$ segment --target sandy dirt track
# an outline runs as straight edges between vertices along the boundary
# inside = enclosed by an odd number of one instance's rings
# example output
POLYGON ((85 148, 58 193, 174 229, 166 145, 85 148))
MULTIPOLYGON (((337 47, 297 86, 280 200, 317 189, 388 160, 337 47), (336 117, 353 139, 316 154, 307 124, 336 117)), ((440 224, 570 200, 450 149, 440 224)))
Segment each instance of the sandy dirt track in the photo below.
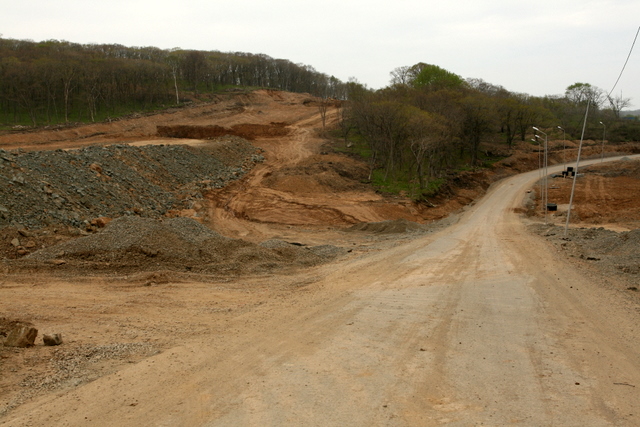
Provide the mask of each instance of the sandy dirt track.
MULTIPOLYGON (((467 211, 456 224, 443 231, 386 250, 367 254, 290 277, 288 283, 299 285, 300 291, 278 298, 267 298, 255 309, 226 320, 223 328, 213 320, 210 329, 179 345, 72 390, 34 400, 16 409, 0 422, 8 426, 35 425, 390 425, 496 425, 631 426, 640 424, 638 409, 640 378, 640 343, 635 312, 556 256, 550 245, 531 237, 514 208, 520 206, 526 190, 538 176, 535 171, 499 182, 481 201, 467 211)), ((201 287, 202 299, 210 298, 213 290, 201 287)))
MULTIPOLYGON (((233 125, 287 122, 292 133, 282 138, 259 138, 253 143, 264 150, 266 161, 237 183, 207 195, 199 210, 187 213, 224 235, 258 242, 272 237, 311 245, 328 243, 354 249, 341 261, 285 275, 267 274, 238 277, 208 277, 162 270, 137 274, 82 277, 43 274, 0 276, 0 312, 11 318, 25 318, 36 323, 42 333, 63 332, 65 345, 55 348, 41 346, 1 353, 0 398, 12 408, 0 414, 0 426, 80 425, 165 426, 289 425, 352 426, 524 425, 529 426, 640 426, 640 336, 637 305, 600 285, 600 278, 569 264, 553 246, 528 232, 521 204, 539 174, 534 171, 496 183, 482 200, 449 221, 453 225, 425 235, 377 236, 342 231, 351 223, 403 218, 427 223, 461 207, 459 202, 422 211, 404 198, 385 198, 354 178, 344 180, 340 172, 364 167, 352 159, 325 152, 316 131, 321 122, 317 110, 303 103, 305 96, 275 92, 259 92, 169 114, 47 132, 5 137, 0 141, 3 148, 52 149, 127 141, 134 144, 186 142, 155 138, 156 124, 233 125), (33 394, 19 395, 53 378, 60 381, 33 394), (49 360, 65 365, 61 375, 49 360), (12 362, 23 366, 16 371, 7 369, 12 362), (117 353, 120 345, 132 352, 117 353)), ((484 190, 472 188, 461 199, 471 200, 484 190)), ((615 226, 637 227, 637 217, 615 226)), ((596 201, 599 192, 586 189, 584 194, 596 201)), ((590 216, 605 225, 614 218, 590 216)), ((207 141, 193 140, 188 144, 205 146, 207 141)), ((587 218, 589 210, 575 214, 587 218)))

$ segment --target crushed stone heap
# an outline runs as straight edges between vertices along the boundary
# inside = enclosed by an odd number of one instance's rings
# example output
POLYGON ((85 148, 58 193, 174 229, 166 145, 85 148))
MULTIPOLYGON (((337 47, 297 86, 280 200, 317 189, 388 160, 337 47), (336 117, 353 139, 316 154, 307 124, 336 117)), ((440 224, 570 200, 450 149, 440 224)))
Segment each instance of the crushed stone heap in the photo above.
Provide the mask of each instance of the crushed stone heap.
POLYGON ((201 198, 203 190, 221 187, 241 177, 257 162, 263 160, 257 149, 244 139, 236 137, 227 137, 210 143, 210 147, 203 149, 180 145, 152 145, 140 147, 126 145, 94 146, 76 150, 61 150, 28 152, 0 150, 0 226, 18 226, 38 228, 53 224, 63 224, 79 228, 96 217, 115 217, 134 214, 152 218, 160 217, 170 209, 187 208, 190 200, 201 198))
POLYGON ((64 242, 35 252, 23 258, 17 265, 41 265, 47 263, 62 268, 78 268, 89 267, 94 270, 117 267, 131 267, 138 271, 160 267, 179 271, 208 272, 244 272, 261 273, 284 267, 300 267, 317 265, 331 260, 346 253, 344 249, 327 245, 308 247, 277 240, 271 240, 258 244, 225 237, 190 218, 175 218, 151 219, 134 216, 124 216, 114 220, 98 233, 64 242))

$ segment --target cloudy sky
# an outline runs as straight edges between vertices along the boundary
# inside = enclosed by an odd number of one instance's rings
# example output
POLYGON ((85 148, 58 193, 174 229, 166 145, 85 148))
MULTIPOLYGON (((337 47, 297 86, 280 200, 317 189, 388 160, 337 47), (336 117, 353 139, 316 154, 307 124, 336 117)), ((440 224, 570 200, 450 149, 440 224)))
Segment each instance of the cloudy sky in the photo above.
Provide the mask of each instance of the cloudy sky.
MULTIPOLYGON (((183 0, 179 1, 157 0, 0 0, 0 34, 5 38, 40 40, 55 39, 81 43, 116 43, 128 46, 153 46, 165 49, 175 48, 260 53, 305 64, 344 81, 352 77, 374 89, 388 85, 391 71, 396 67, 423 62, 440 66, 465 78, 479 78, 510 90, 538 96, 562 94, 567 86, 577 82, 589 83, 608 92, 612 89, 621 71, 640 25, 640 0, 438 0, 331 0, 315 1, 293 0, 183 0)), ((640 108, 640 39, 613 94, 632 98, 633 108, 640 108)))

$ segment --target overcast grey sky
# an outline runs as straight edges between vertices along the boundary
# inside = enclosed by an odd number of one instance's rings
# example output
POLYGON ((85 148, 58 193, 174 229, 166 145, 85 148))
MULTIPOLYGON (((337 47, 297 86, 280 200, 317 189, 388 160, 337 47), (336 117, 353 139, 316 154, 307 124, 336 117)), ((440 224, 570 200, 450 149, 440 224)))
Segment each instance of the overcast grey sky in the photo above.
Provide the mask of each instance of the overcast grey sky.
MULTIPOLYGON (((55 39, 81 43, 116 43, 128 46, 153 46, 165 49, 174 48, 259 53, 304 64, 345 81, 351 76, 375 89, 388 85, 391 71, 396 67, 423 62, 440 66, 465 78, 479 78, 510 90, 538 96, 563 94, 566 87, 577 82, 589 83, 608 92, 612 89, 626 59, 640 22, 640 0, 444 0, 438 1, 420 0, 332 0, 314 1, 292 0, 178 1, 156 0, 0 0, 0 34, 6 38, 40 40, 55 39)), ((640 108, 640 40, 614 93, 631 98, 634 108, 640 108)))

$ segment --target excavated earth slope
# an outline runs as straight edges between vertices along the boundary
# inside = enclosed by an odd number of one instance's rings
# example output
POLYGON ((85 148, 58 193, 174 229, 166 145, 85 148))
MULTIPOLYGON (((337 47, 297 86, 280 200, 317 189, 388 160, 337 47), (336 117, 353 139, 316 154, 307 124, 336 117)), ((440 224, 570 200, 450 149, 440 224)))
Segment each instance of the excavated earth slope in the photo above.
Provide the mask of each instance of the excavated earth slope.
MULTIPOLYGON (((404 288, 384 289, 395 265, 386 263, 385 250, 439 229, 435 222, 479 198, 494 178, 483 172, 457 175, 441 199, 433 198, 431 206, 417 204, 402 196, 387 197, 366 185, 367 164, 327 149, 328 140, 321 137, 321 119, 309 96, 268 91, 218 97, 214 103, 84 126, 0 135, 0 192, 0 257, 0 342, 15 319, 33 323, 42 332, 62 332, 64 345, 45 348, 41 339, 30 349, 0 347, 0 422, 12 422, 22 412, 58 407, 56 396, 76 396, 112 406, 114 398, 127 415, 150 407, 150 414, 179 408, 142 394, 110 393, 108 388, 84 397, 82 387, 156 361, 152 355, 172 359, 153 381, 160 390, 185 390, 185 412, 192 414, 193 390, 157 385, 173 376, 161 374, 186 365, 199 355, 216 365, 232 358, 237 364, 224 365, 235 390, 223 381, 210 383, 224 392, 248 390, 263 381, 247 382, 243 376, 256 356, 272 366, 265 348, 286 346, 287 340, 312 346, 323 323, 313 321, 314 313, 326 309, 334 323, 330 330, 354 329, 353 340, 339 342, 335 355, 346 355, 371 328, 376 318, 363 317, 362 329, 343 313, 398 313, 398 323, 384 323, 384 334, 365 347, 369 350, 389 342, 390 325, 403 326, 419 298, 404 298, 404 288), (169 130, 215 132, 225 128, 243 132, 253 143, 234 137, 218 140, 176 138, 158 131, 158 126, 170 126, 169 130), (362 292, 359 282, 371 274, 377 299, 360 307, 333 305, 337 299, 362 292), (365 263, 342 276, 339 263, 317 266, 338 260, 357 263, 379 254, 379 263, 365 263), (291 324, 291 329, 271 340, 268 319, 276 319, 279 325, 291 324), (171 351, 195 340, 202 341, 187 358, 171 351), (203 343, 221 352, 218 360, 202 352, 203 343), (337 283, 321 282, 332 270, 337 283)), ((559 256, 566 255, 593 274, 594 283, 604 283, 604 275, 622 278, 612 290, 628 296, 638 306, 638 209, 633 196, 640 177, 628 163, 629 173, 608 176, 621 165, 586 170, 577 182, 580 205, 575 214, 580 221, 566 238, 559 227, 564 217, 561 210, 544 226, 532 192, 534 230, 553 241, 559 256)), ((527 145, 495 167, 500 176, 537 167, 539 155, 527 145)), ((407 354, 430 355, 429 341, 417 345, 414 331, 409 329, 396 346, 407 354)), ((374 370, 358 370, 358 379, 376 378, 379 365, 394 355, 392 351, 371 359, 374 370)), ((568 180, 553 180, 550 196, 565 197, 568 180)), ((456 413, 455 402, 438 401, 445 417, 456 413)), ((421 325, 437 324, 436 319, 420 308, 421 325)), ((337 104, 328 113, 328 125, 335 124, 339 112, 337 104)), ((419 364, 402 364, 408 378, 417 376, 405 368, 427 366, 422 358, 419 364)), ((241 395, 235 407, 254 402, 255 395, 241 395)), ((359 396, 349 376, 347 397, 359 396)), ((397 402, 385 401, 376 406, 385 412, 397 402)), ((406 267, 414 254, 394 260, 406 267)), ((564 158, 555 150, 549 158, 559 164, 564 158)), ((365 360, 359 354, 344 365, 365 360)), ((208 395, 200 394, 196 400, 204 405, 208 395)), ((447 314, 467 314, 446 307, 447 314)), ((110 423, 105 417, 86 422, 110 423)), ((372 396, 379 396, 380 387, 372 387, 372 396)), ((305 365, 282 364, 286 370, 305 365)), ((458 349, 437 360, 445 362, 458 349)), ((419 281, 421 287, 438 275, 419 281)), ((299 354, 314 355, 313 347, 299 354)), ((200 380, 207 370, 193 374, 200 380)), ((495 323, 498 330, 511 324, 495 323)), ((598 155, 595 144, 588 154, 598 155)), ((281 381, 280 387, 297 381, 281 381)), ((446 220, 455 224, 455 214, 446 220)))

